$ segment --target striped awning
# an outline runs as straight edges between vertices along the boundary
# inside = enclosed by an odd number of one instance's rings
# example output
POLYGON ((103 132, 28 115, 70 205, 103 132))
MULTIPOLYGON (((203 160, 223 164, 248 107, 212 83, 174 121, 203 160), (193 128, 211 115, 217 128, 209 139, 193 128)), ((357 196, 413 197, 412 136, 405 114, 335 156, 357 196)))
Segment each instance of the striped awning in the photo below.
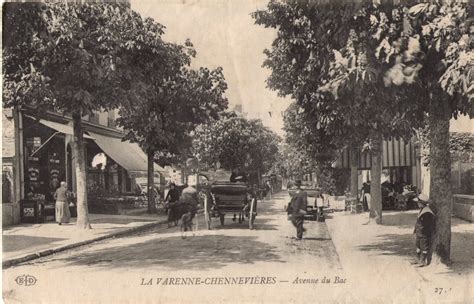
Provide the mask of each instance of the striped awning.
MULTIPOLYGON (((394 139, 383 142, 383 159, 382 164, 383 168, 403 167, 416 165, 415 144, 411 141, 406 142, 402 139, 399 140, 395 139, 394 139)), ((372 158, 369 152, 365 151, 363 152, 359 151, 357 156, 358 160, 358 170, 370 170, 372 158)), ((337 167, 350 168, 350 153, 348 149, 344 149, 338 159, 336 165, 337 167)))

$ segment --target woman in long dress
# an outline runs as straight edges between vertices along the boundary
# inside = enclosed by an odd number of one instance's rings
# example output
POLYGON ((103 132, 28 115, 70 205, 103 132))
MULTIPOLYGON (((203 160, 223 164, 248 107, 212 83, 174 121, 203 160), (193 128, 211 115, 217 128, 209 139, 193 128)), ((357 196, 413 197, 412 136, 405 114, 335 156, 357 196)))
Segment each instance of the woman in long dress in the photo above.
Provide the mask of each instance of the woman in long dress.
POLYGON ((66 182, 61 182, 60 186, 56 191, 54 195, 54 197, 56 200, 55 210, 55 214, 56 222, 60 225, 63 223, 69 223, 71 215, 70 216, 69 206, 67 200, 67 192, 68 194, 67 186, 66 182))

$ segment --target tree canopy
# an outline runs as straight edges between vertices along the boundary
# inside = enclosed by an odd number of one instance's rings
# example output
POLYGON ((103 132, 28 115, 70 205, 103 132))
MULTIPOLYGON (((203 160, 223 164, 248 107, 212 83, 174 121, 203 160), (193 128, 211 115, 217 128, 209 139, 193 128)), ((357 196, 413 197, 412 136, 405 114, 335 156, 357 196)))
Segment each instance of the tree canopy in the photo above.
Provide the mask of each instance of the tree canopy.
POLYGON ((196 129, 193 140, 193 147, 194 155, 203 163, 210 167, 214 167, 219 163, 221 168, 231 170, 235 168, 239 168, 248 171, 260 172, 262 175, 271 169, 276 159, 278 151, 278 145, 281 139, 273 132, 264 126, 260 120, 248 120, 241 117, 227 116, 208 124, 203 124, 196 129))
MULTIPOLYGON (((353 3, 336 2, 332 4, 321 1, 270 1, 266 10, 258 11, 253 14, 257 24, 276 29, 277 35, 270 50, 264 50, 267 57, 263 64, 272 70, 267 84, 281 95, 291 96, 306 113, 313 113, 308 124, 316 124, 326 132, 339 137, 343 142, 356 144, 363 140, 374 141, 373 151, 380 156, 381 150, 379 146, 381 137, 409 137, 426 122, 430 125, 430 131, 433 165, 431 194, 434 203, 441 207, 439 226, 435 243, 436 253, 444 257, 449 256, 449 205, 442 202, 449 201, 449 118, 472 110, 473 82, 472 20, 468 17, 474 5, 465 1, 406 3, 360 1, 353 3), (343 131, 353 128, 345 137, 343 131)), ((373 203, 378 201, 379 188, 375 184, 370 188, 378 190, 372 197, 373 203)), ((381 167, 380 157, 376 156, 375 167, 381 167)))

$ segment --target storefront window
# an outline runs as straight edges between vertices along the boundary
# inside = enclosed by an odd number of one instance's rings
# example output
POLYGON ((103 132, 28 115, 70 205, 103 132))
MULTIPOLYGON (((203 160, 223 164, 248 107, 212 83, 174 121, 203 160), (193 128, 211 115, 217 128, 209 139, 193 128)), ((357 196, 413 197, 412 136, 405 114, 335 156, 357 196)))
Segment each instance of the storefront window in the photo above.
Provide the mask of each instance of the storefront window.
POLYGON ((59 186, 61 181, 65 181, 66 170, 65 165, 65 150, 64 135, 56 130, 39 123, 33 120, 28 119, 25 121, 24 134, 24 153, 25 169, 24 173, 25 179, 25 197, 31 197, 44 194, 46 201, 54 201, 53 195, 55 191, 59 186))

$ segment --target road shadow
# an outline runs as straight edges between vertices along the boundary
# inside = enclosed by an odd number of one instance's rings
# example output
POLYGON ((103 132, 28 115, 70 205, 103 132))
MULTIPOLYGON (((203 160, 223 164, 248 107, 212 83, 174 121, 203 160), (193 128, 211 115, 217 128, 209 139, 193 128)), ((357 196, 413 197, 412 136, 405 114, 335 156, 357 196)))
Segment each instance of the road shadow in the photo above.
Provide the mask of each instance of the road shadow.
POLYGON ((44 245, 49 245, 65 240, 65 238, 44 237, 21 235, 3 235, 2 238, 3 248, 3 252, 11 252, 24 250, 33 247, 44 245))
POLYGON ((332 241, 332 239, 331 238, 327 238, 313 237, 306 237, 302 238, 305 240, 320 241, 332 241))
POLYGON ((257 237, 246 237, 222 235, 204 235, 190 237, 183 239, 179 236, 156 238, 144 242, 129 244, 98 250, 60 259, 71 266, 88 266, 100 268, 138 268, 160 266, 175 270, 207 270, 218 269, 231 264, 252 264, 256 262, 285 262, 276 252, 276 247, 257 241, 257 237))
POLYGON ((154 218, 146 219, 140 219, 126 218, 122 218, 116 217, 118 218, 102 218, 92 219, 90 220, 91 224, 113 224, 126 225, 131 223, 150 222, 154 222, 158 220, 159 219, 152 219, 154 218))
MULTIPOLYGON (((226 218, 223 226, 220 224, 220 220, 217 218, 213 218, 212 222, 212 226, 211 226, 213 230, 218 230, 241 229, 249 229, 248 219, 241 223, 238 223, 238 216, 236 221, 233 222, 231 217, 226 218)), ((254 229, 257 230, 267 231, 268 230, 277 230, 278 225, 269 224, 275 221, 271 219, 261 218, 257 217, 254 223, 254 229)))
MULTIPOLYGON (((359 246, 358 249, 362 251, 373 252, 382 255, 389 255, 402 256, 407 258, 411 258, 415 257, 415 238, 413 234, 385 234, 377 237, 377 239, 372 243, 367 245, 359 246)), ((474 248, 474 233, 468 232, 452 232, 451 255, 452 264, 448 267, 449 271, 446 273, 454 273, 463 274, 470 273, 473 269, 473 261, 472 248, 474 248)))

